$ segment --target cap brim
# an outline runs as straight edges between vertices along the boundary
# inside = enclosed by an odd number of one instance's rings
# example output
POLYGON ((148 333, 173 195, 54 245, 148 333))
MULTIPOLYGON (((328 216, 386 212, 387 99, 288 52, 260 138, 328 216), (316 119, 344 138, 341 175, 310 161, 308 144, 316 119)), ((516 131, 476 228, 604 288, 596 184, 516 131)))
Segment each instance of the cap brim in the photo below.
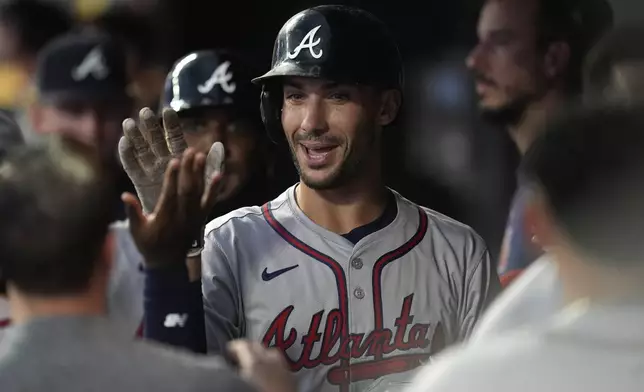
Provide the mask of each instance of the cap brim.
POLYGON ((297 77, 303 77, 320 78, 322 68, 318 65, 305 65, 287 62, 284 62, 263 75, 251 80, 253 84, 262 84, 271 79, 278 77, 292 76, 297 77))

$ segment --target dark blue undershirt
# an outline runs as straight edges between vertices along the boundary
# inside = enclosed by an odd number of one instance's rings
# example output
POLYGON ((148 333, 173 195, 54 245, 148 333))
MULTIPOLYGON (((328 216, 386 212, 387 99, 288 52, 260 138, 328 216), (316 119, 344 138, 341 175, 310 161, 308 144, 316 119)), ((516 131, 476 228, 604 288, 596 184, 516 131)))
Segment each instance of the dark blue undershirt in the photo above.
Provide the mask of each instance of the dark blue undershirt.
POLYGON ((393 222, 397 214, 397 206, 395 197, 392 192, 388 192, 388 200, 385 209, 380 217, 369 223, 349 231, 351 232, 341 235, 355 245, 363 238, 384 228, 393 222))
MULTIPOLYGON (((148 339, 171 345, 185 348, 198 353, 206 353, 205 323, 202 298, 201 281, 189 282, 185 263, 180 263, 170 268, 146 270, 144 309, 145 314, 144 329, 144 336, 148 339)), ((393 222, 397 214, 397 206, 394 194, 389 192, 387 204, 381 216, 372 222, 356 228, 342 236, 354 244, 370 234, 382 229, 393 222)))

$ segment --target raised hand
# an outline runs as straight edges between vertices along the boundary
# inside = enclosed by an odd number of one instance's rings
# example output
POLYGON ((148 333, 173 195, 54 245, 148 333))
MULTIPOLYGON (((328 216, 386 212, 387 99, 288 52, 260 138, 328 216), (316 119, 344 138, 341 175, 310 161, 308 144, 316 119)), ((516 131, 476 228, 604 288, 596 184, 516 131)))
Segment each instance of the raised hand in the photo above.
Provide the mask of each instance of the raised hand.
POLYGON ((192 241, 200 236, 205 221, 216 200, 218 186, 221 180, 225 155, 223 145, 218 142, 212 146, 207 156, 192 149, 186 149, 178 117, 174 111, 167 109, 163 112, 163 130, 153 113, 144 109, 141 113, 142 132, 128 119, 124 123, 125 136, 120 140, 119 149, 125 170, 133 181, 141 200, 141 204, 134 195, 127 193, 122 196, 130 222, 130 230, 139 249, 145 258, 148 268, 184 259, 192 241))
POLYGON ((176 113, 170 109, 163 112, 165 130, 161 128, 160 123, 152 110, 144 107, 140 112, 138 125, 133 119, 129 118, 123 122, 123 131, 124 135, 119 141, 119 153, 124 169, 133 183, 143 207, 143 211, 147 214, 153 212, 162 187, 164 174, 170 160, 174 157, 180 157, 187 146, 183 137, 176 113))

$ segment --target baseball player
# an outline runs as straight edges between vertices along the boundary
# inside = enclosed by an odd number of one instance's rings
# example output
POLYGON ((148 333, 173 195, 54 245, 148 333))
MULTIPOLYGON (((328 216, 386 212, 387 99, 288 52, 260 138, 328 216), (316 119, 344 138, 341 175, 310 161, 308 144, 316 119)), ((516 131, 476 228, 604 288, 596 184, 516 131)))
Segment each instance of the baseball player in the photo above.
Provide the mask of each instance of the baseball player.
MULTIPOLYGON (((585 101, 592 102, 610 101, 626 105, 640 104, 644 97, 643 92, 644 50, 640 44, 644 38, 644 27, 626 24, 615 27, 602 38, 589 53, 584 63, 584 73, 583 96, 585 101)), ((500 335, 517 328, 528 325, 532 326, 549 322, 549 317, 561 309, 564 303, 561 282, 557 275, 557 267, 550 254, 546 253, 530 265, 515 282, 496 299, 479 322, 468 342, 489 340, 491 335, 500 335)))
MULTIPOLYGON (((223 49, 216 49, 188 53, 176 61, 166 78, 161 104, 161 108, 171 108, 176 114, 176 119, 183 130, 181 147, 175 147, 174 153, 179 154, 187 147, 206 154, 216 142, 223 142, 227 144, 225 181, 218 194, 218 202, 210 210, 208 216, 212 217, 219 216, 246 205, 262 204, 276 195, 268 181, 267 164, 269 158, 257 103, 258 90, 250 82, 248 61, 239 53, 223 49)), ((143 318, 143 296, 144 276, 141 272, 144 260, 132 239, 127 220, 113 224, 113 230, 118 233, 115 265, 120 266, 114 271, 113 310, 134 331, 140 326, 143 318)), ((130 165, 124 160, 124 167, 135 185, 146 213, 153 211, 160 191, 163 171, 171 157, 165 157, 160 160, 153 154, 139 156, 140 164, 130 165), (148 178, 145 174, 156 170, 155 178, 148 178)), ((152 110, 145 108, 140 112, 140 123, 150 129, 158 128, 160 124, 152 110)), ((124 132, 137 148, 145 141, 137 129, 131 127, 134 122, 125 121, 124 132)), ((194 247, 200 251, 203 242, 200 238, 194 247)))
MULTIPOLYGON (((261 104, 264 121, 274 140, 287 141, 301 180, 264 206, 245 207, 218 218, 206 225, 204 246, 201 255, 203 296, 208 352, 219 353, 231 339, 245 337, 282 350, 296 375, 301 391, 350 391, 393 390, 403 384, 413 370, 443 348, 467 337, 484 307, 499 285, 484 242, 472 229, 434 211, 415 205, 382 183, 380 153, 382 132, 395 121, 402 102, 402 64, 398 49, 383 23, 364 10, 343 6, 319 6, 297 13, 281 28, 275 43, 271 70, 253 81, 262 86, 261 104)), ((185 273, 164 274, 148 270, 148 287, 167 289, 160 302, 188 290, 185 273)), ((169 235, 158 241, 134 235, 145 257, 162 257, 168 266, 169 235)), ((146 310, 159 300, 152 296, 146 298, 146 310)), ((173 309, 186 320, 193 316, 173 309)), ((121 153, 137 154, 136 148, 121 153)), ((127 200, 134 210, 137 201, 127 200)), ((166 326, 177 329, 177 321, 166 326)), ((139 209, 136 220, 143 219, 139 209)), ((194 300, 202 301, 200 292, 194 300)))
MULTIPOLYGON (((472 72, 475 78, 480 107, 484 118, 507 129, 522 156, 535 138, 541 123, 558 108, 579 94, 581 86, 581 66, 586 52, 612 23, 612 10, 607 0, 487 0, 482 8, 477 28, 479 41, 466 59, 467 66, 472 72)), ((528 202, 528 195, 520 184, 513 200, 502 245, 498 269, 504 286, 508 284, 541 254, 539 247, 531 243, 529 232, 525 218, 525 208, 528 202)))
POLYGON ((226 145, 226 168, 225 185, 218 195, 219 201, 210 214, 213 218, 247 205, 261 204, 271 199, 282 191, 273 191, 268 181, 269 150, 257 104, 258 89, 250 83, 251 67, 248 60, 239 53, 224 49, 192 52, 176 61, 166 79, 161 106, 172 108, 178 115, 187 145, 207 154, 214 142, 220 141, 226 145))

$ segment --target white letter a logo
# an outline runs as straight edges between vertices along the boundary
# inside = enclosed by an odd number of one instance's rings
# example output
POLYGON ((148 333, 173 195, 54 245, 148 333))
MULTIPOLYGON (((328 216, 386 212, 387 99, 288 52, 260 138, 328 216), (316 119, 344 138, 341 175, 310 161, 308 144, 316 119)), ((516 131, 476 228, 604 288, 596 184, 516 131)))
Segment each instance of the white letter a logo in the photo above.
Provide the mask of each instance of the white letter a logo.
POLYGON ((202 84, 197 86, 198 91, 203 94, 207 94, 213 89, 215 85, 219 84, 226 93, 231 94, 235 92, 236 88, 236 83, 231 82, 233 77, 232 73, 227 71, 231 65, 230 61, 225 61, 218 66, 213 73, 209 79, 202 84))
POLYGON ((316 53, 313 49, 321 42, 321 38, 314 39, 316 32, 320 29, 321 25, 319 25, 309 31, 304 37, 299 45, 294 49, 292 53, 287 52, 288 59, 294 59, 298 56, 302 49, 308 49, 312 57, 318 59, 323 55, 323 50, 321 49, 316 53))

